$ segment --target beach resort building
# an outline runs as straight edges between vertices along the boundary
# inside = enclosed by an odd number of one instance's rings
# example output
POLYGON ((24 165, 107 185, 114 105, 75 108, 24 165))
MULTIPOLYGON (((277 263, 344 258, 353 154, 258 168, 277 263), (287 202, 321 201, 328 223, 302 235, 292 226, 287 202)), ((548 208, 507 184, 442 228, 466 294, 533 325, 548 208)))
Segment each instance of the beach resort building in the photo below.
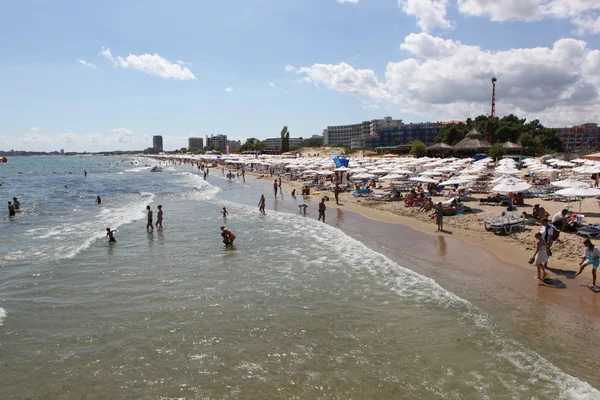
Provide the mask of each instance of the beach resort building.
MULTIPOLYGON (((280 151, 282 144, 282 140, 281 136, 276 138, 268 138, 264 140, 266 147, 264 147, 268 150, 280 151)), ((298 146, 301 146, 304 140, 303 137, 295 138, 289 137, 289 148, 291 149, 298 146)))
POLYGON ((190 137, 188 140, 188 151, 199 151, 204 149, 204 142, 203 138, 195 137, 190 137))
POLYGON ((386 118, 367 121, 355 124, 335 126, 328 126, 323 132, 323 144, 330 146, 339 146, 353 148, 357 148, 364 147, 364 139, 369 136, 373 136, 378 135, 383 128, 387 128, 399 126, 403 124, 402 120, 395 120, 391 117, 384 117, 386 118))
POLYGON ((207 136, 206 139, 206 145, 209 149, 221 152, 226 152, 227 148, 226 148, 228 140, 226 135, 222 134, 214 135, 211 134, 211 137, 207 136))
POLYGON ((448 122, 426 122, 424 123, 418 123, 402 124, 394 126, 382 126, 376 134, 364 137, 363 142, 361 147, 374 149, 380 147, 386 147, 409 144, 414 141, 418 140, 429 146, 433 144, 438 133, 448 122))
POLYGON ((156 154, 163 152, 163 137, 160 135, 157 135, 153 136, 153 144, 152 151, 156 154))
POLYGON ((571 127, 559 128, 556 129, 556 134, 562 142, 566 151, 573 151, 579 148, 597 148, 600 143, 600 129, 597 123, 588 122, 584 124, 571 127))
POLYGON ((227 143, 230 152, 239 152, 242 144, 240 140, 228 140, 227 143))

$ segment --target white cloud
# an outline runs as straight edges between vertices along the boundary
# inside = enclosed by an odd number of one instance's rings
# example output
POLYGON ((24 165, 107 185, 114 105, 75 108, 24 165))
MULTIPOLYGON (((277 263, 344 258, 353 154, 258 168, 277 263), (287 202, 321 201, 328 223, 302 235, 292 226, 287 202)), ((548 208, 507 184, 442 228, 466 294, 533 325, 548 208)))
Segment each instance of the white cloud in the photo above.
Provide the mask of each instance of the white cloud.
POLYGON ((87 68, 93 69, 97 69, 96 65, 92 63, 86 61, 82 59, 77 61, 79 62, 78 63, 82 65, 87 68))
POLYGON ((230 93, 234 91, 235 90, 231 87, 228 87, 224 89, 226 92, 230 93))
POLYGON ((21 139, 22 142, 28 144, 32 144, 47 143, 51 141, 50 137, 48 135, 36 133, 30 133, 32 132, 25 134, 21 139))
POLYGON ((297 69, 293 66, 289 64, 285 66, 284 70, 287 72, 292 72, 296 70, 297 69))
POLYGON ((268 85, 269 87, 278 88, 277 85, 272 82, 269 82, 268 85))
POLYGON ((600 0, 594 0, 398 0, 398 5, 407 14, 417 17, 417 24, 422 31, 429 32, 436 29, 448 29, 452 27, 452 22, 447 19, 447 12, 450 6, 457 6, 460 13, 469 16, 486 17, 495 22, 501 22, 511 20, 529 22, 547 19, 569 20, 576 28, 577 35, 595 34, 600 33, 600 0))
POLYGON ((113 65, 124 69, 131 69, 141 71, 154 76, 158 76, 164 79, 189 80, 193 80, 197 79, 192 72, 188 68, 183 66, 184 62, 180 60, 175 63, 170 62, 156 53, 152 54, 145 54, 137 55, 131 54, 124 58, 120 56, 114 58, 109 48, 102 47, 100 54, 109 60, 113 62, 113 65))
POLYGON ((358 0, 337 0, 338 3, 343 4, 356 4, 360 1, 358 0))
POLYGON ((29 130, 30 133, 36 133, 40 131, 40 128, 38 127, 31 127, 29 130))
POLYGON ((400 62, 388 62, 384 81, 380 80, 372 70, 358 70, 344 62, 335 65, 317 64, 310 67, 297 68, 296 72, 311 82, 361 99, 369 104, 394 104, 402 111, 420 115, 425 119, 450 119, 472 117, 489 112, 491 89, 490 77, 498 77, 497 92, 497 109, 499 114, 513 113, 530 118, 539 118, 544 124, 573 124, 600 119, 600 103, 598 93, 600 89, 600 78, 597 72, 600 65, 600 50, 589 50, 585 41, 570 39, 560 39, 551 47, 516 49, 494 52, 454 41, 422 33, 408 35, 400 47, 412 56, 400 62))
POLYGON ((436 29, 440 29, 444 30, 452 27, 452 23, 446 19, 446 12, 448 5, 448 0, 398 0, 398 6, 401 7, 406 14, 415 16, 417 19, 417 24, 424 32, 430 32, 436 29))

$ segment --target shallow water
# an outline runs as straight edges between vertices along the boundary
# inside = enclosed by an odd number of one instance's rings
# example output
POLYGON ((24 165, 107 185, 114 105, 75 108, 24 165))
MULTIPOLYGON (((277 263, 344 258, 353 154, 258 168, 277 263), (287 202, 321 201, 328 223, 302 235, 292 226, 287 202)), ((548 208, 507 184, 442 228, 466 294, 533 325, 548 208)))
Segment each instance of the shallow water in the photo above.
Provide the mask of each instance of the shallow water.
POLYGON ((189 166, 168 166, 163 173, 151 173, 144 165, 153 161, 106 157, 14 158, 0 168, 5 197, 18 196, 24 209, 15 219, 0 220, 0 339, 2 398, 298 398, 513 399, 600 398, 600 393, 588 383, 562 371, 569 365, 554 365, 522 342, 519 333, 500 328, 494 317, 425 276, 401 265, 414 265, 400 256, 391 258, 327 224, 298 215, 294 199, 287 195, 275 201, 266 181, 229 182, 214 168, 206 182, 189 166), (144 208, 163 204, 165 230, 146 233, 144 208), (224 250, 218 228, 224 222, 218 211, 225 205, 230 213, 226 223, 238 236, 235 249, 224 250), (259 215, 255 206, 263 189, 267 198, 267 216, 259 215), (116 245, 106 245, 105 227, 118 228, 116 245), (102 195, 103 205, 94 206, 95 195, 102 195), (86 179, 82 169, 91 171, 86 179))

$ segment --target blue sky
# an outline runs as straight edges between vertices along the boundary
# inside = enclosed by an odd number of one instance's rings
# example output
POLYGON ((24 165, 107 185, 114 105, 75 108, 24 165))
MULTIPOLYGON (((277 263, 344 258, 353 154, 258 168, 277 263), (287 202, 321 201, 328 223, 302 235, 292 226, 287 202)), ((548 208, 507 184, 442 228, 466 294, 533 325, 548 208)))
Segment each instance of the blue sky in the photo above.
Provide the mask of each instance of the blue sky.
POLYGON ((167 150, 187 146, 187 137, 223 133, 235 139, 275 137, 286 124, 294 137, 318 134, 328 125, 353 123, 390 115, 408 122, 459 119, 489 112, 490 76, 498 76, 498 114, 503 115, 513 112, 552 126, 569 125, 600 120, 598 93, 600 86, 600 2, 585 0, 403 0, 259 0, 251 1, 226 0, 220 1, 101 1, 26 1, 5 3, 0 18, 0 89, 0 149, 77 150, 141 149, 151 145, 151 135, 163 134, 167 150))

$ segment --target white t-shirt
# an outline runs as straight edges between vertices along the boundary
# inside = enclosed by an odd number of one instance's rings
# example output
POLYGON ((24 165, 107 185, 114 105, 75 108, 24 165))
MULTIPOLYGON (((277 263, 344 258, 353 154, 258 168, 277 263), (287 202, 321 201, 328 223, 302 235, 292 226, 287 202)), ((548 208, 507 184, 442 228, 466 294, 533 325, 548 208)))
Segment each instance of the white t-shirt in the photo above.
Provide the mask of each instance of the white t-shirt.
POLYGON ((548 243, 552 241, 553 234, 554 232, 554 228, 550 225, 545 226, 547 227, 542 226, 540 230, 541 235, 542 233, 542 238, 548 243), (547 232, 547 237, 546 235, 547 232))
POLYGON ((587 249, 586 247, 584 256, 593 260, 597 260, 600 259, 600 249, 596 246, 590 251, 588 247, 587 249))
POLYGON ((562 221, 563 219, 563 217, 562 212, 557 212, 552 218, 552 222, 553 224, 558 221, 562 221))

